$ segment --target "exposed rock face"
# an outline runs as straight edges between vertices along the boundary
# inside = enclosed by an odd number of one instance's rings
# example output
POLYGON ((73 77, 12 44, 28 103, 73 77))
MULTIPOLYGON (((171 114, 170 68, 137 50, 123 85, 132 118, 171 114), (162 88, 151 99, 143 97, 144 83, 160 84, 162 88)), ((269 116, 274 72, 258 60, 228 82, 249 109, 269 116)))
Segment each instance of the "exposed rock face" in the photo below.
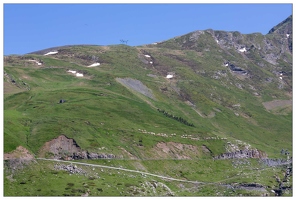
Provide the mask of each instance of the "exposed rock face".
POLYGON ((74 153, 81 152, 81 149, 77 144, 75 140, 68 138, 64 135, 60 135, 60 136, 50 141, 45 143, 43 147, 42 147, 40 151, 39 156, 44 157, 47 152, 49 152, 53 154, 55 158, 60 158, 63 156, 70 156, 74 154, 74 153))
POLYGON ((227 62, 226 64, 228 64, 230 70, 233 72, 244 75, 247 75, 247 71, 243 69, 242 69, 239 67, 238 67, 231 63, 227 62))
POLYGON ((165 143, 166 142, 160 142, 152 149, 154 154, 156 154, 155 156, 162 158, 167 158, 186 159, 190 159, 195 157, 199 155, 200 153, 200 149, 196 146, 185 144, 173 142, 169 142, 165 143))
POLYGON ((57 159, 69 160, 86 159, 99 159, 103 158, 108 159, 115 158, 115 155, 111 154, 99 153, 95 153, 84 151, 81 149, 74 139, 68 138, 64 135, 60 135, 60 136, 50 141, 45 143, 41 149, 40 148, 39 155, 41 157, 49 157, 57 159))
POLYGON ((286 165, 292 163, 292 160, 278 159, 263 159, 260 161, 266 165, 273 167, 274 166, 282 165, 286 165))
POLYGON ((215 157, 215 159, 232 159, 249 158, 267 158, 267 154, 263 152, 256 149, 245 149, 243 150, 236 151, 234 152, 224 153, 220 155, 215 157))
POLYGON ((212 36, 216 39, 217 43, 221 48, 225 49, 229 49, 233 47, 237 50, 243 48, 247 47, 246 46, 242 41, 244 41, 243 35, 239 32, 237 31, 233 32, 219 31, 207 31, 212 34, 212 36))
POLYGON ((30 153, 27 149, 21 146, 20 146, 15 149, 17 150, 15 150, 10 153, 4 153, 4 160, 18 159, 27 160, 32 160, 34 159, 34 155, 30 153))
POLYGON ((107 158, 112 159, 110 158, 115 158, 115 155, 111 154, 102 154, 92 153, 88 153, 88 158, 90 159, 94 159, 107 158))
POLYGON ((89 155, 87 151, 81 151, 77 152, 74 152, 72 156, 71 155, 71 159, 77 160, 80 159, 88 159, 89 158, 88 155, 89 155))
POLYGON ((289 17, 282 22, 271 29, 268 33, 269 34, 275 33, 278 34, 292 34, 292 15, 289 16, 289 17))
MULTIPOLYGON (((170 41, 170 43, 175 42, 174 47, 182 49, 193 49, 199 51, 210 51, 211 47, 217 45, 223 50, 229 54, 233 56, 234 51, 240 54, 246 59, 254 60, 254 57, 259 56, 266 61, 273 65, 278 65, 278 59, 285 59, 285 61, 292 64, 292 59, 287 59, 285 54, 292 54, 292 43, 293 39, 292 28, 292 15, 285 20, 276 26, 271 29, 268 34, 262 35, 261 33, 243 34, 237 31, 233 31, 229 32, 225 31, 217 31, 210 29, 203 31, 198 31, 192 32, 183 36, 177 37, 170 41)), ((166 44, 165 42, 159 45, 164 47, 166 44)), ((258 65, 263 65, 259 61, 258 65)))

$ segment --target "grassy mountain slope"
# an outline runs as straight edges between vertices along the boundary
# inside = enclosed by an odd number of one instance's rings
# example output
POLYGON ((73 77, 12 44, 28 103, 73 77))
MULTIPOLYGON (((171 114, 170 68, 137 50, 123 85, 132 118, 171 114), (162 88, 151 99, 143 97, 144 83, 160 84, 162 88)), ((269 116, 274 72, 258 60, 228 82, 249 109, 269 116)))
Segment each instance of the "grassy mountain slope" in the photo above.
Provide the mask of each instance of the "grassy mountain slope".
MULTIPOLYGON (((264 153, 270 158, 286 158, 281 153, 282 148, 292 152, 292 105, 287 101, 292 99, 292 55, 289 48, 291 41, 285 33, 274 31, 265 36, 258 33, 245 35, 235 32, 206 30, 194 32, 156 44, 134 47, 124 45, 104 46, 68 46, 39 51, 21 56, 5 56, 4 61, 4 153, 11 152, 22 145, 38 158, 45 143, 63 135, 74 140, 83 151, 115 155, 115 160, 85 160, 85 162, 101 163, 146 171, 152 173, 182 178, 186 180, 197 180, 207 182, 222 182, 226 184, 255 182, 270 188, 275 188, 277 184, 273 175, 280 172, 282 168, 277 168, 275 172, 270 169, 265 169, 259 160, 248 159, 241 163, 235 160, 212 160, 223 153, 229 153, 250 148, 264 153), (263 171, 246 175, 248 171, 262 166, 263 171), (76 77, 70 70, 82 73, 84 77, 76 77), (58 54, 48 55, 43 54, 56 50, 58 54), (101 63, 98 67, 87 67, 94 63, 101 63), (165 78, 168 74, 173 75, 171 79, 165 78), (238 169, 235 163, 240 163, 238 169), (236 146, 236 150, 229 147, 236 146)), ((259 195, 258 191, 248 192, 238 189, 233 193, 216 185, 202 189, 190 184, 182 187, 178 183, 166 182, 177 196, 188 195, 192 196, 259 195)), ((31 184, 32 180, 41 183, 42 170, 48 171, 47 177, 59 176, 62 180, 58 181, 63 186, 75 180, 67 177, 67 173, 55 172, 48 161, 38 161, 41 166, 32 166, 24 173, 14 175, 15 180, 30 179, 25 184, 31 184), (37 170, 35 176, 29 174, 37 170)), ((53 187, 52 183, 47 183, 49 189, 45 191, 36 189, 37 185, 30 185, 30 190, 21 195, 78 195, 85 192, 86 188, 74 190, 70 193, 53 187)), ((104 187, 103 192, 96 187, 103 179, 96 179, 90 189, 93 195, 113 196, 123 195, 124 188, 115 191, 104 187)), ((5 178, 5 194, 15 196, 22 186, 5 178)), ((121 177, 115 178, 103 171, 100 175, 114 184, 126 184, 134 181, 121 177)), ((139 195, 150 196, 135 190, 124 195, 139 195)), ((142 178, 138 176, 139 182, 133 184, 141 188, 142 178)), ((83 186, 84 178, 78 178, 78 185, 83 186)), ((161 191, 149 195, 169 195, 161 191)), ((47 157, 53 156, 49 151, 47 157)), ((133 188, 131 184, 126 188, 133 188)))

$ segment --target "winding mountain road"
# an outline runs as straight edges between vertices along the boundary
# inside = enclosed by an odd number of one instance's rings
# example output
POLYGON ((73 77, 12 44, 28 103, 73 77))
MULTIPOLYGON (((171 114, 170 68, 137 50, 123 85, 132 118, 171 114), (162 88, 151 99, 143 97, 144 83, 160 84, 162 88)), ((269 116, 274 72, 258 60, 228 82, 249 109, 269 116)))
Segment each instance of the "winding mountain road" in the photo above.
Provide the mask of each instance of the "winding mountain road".
POLYGON ((113 169, 118 170, 131 172, 143 174, 160 178, 170 180, 182 182, 192 183, 197 184, 208 184, 204 182, 195 181, 191 181, 180 179, 173 178, 159 175, 145 172, 136 170, 133 170, 122 168, 107 166, 103 165, 91 164, 79 162, 67 161, 54 159, 38 158, 36 159, 41 160, 52 161, 59 162, 77 164, 82 165, 96 167, 111 169, 113 169))
MULTIPOLYGON (((116 167, 106 166, 105 165, 91 164, 73 161, 68 161, 53 159, 40 158, 36 158, 36 159, 41 160, 51 161, 58 162, 74 164, 75 163, 76 164, 88 166, 104 168, 118 170, 136 173, 140 173, 142 175, 147 175, 156 177, 169 180, 183 182, 197 184, 202 187, 202 186, 211 185, 221 185, 222 183, 222 181, 230 180, 238 177, 236 176, 227 178, 219 181, 213 182, 203 182, 186 180, 173 178, 155 174, 150 173, 141 171, 128 169, 116 167)), ((245 176, 258 173, 258 171, 262 171, 273 168, 274 167, 265 167, 267 168, 256 169, 249 173, 245 173, 244 176, 245 176)), ((239 175, 240 177, 243 175, 239 175)))

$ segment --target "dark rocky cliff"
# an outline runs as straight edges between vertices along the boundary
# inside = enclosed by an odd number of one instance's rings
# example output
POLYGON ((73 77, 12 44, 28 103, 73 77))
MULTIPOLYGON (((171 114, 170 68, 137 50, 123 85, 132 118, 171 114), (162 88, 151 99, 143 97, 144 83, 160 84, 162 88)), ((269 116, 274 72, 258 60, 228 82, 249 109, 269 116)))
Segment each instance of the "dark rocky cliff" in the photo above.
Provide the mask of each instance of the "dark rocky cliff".
POLYGON ((272 28, 268 33, 269 34, 292 34, 292 15, 289 16, 289 17, 277 25, 272 28))

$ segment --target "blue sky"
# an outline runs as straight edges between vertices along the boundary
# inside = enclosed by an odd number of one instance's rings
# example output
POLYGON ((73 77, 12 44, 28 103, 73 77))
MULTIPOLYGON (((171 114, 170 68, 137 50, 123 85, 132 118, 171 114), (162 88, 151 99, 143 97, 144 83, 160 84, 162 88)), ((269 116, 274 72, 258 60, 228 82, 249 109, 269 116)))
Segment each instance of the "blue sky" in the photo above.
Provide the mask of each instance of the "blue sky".
POLYGON ((197 30, 202 30, 209 29, 231 31, 238 31, 244 34, 258 32, 265 34, 273 27, 284 20, 292 14, 292 4, 220 4, 216 3, 208 4, 13 4, 5 3, 3 6, 3 37, 4 55, 17 54, 24 54, 43 49, 57 46, 79 44, 111 45, 120 44, 121 39, 128 40, 127 44, 133 46, 147 44, 165 40, 197 30))

